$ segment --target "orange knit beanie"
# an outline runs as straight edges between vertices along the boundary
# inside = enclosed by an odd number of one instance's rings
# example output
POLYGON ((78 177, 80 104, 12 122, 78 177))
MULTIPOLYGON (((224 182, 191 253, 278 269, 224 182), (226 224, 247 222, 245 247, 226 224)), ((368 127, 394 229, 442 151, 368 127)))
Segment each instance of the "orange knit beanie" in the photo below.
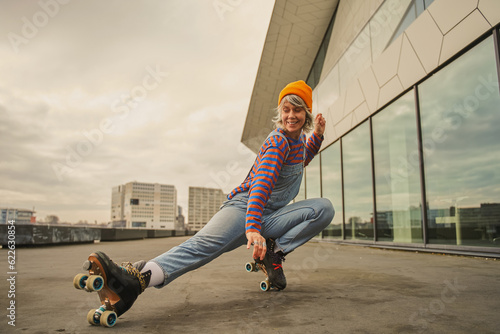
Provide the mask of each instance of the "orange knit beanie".
POLYGON ((284 96, 292 94, 296 95, 302 98, 308 107, 310 112, 312 113, 312 91, 311 87, 306 84, 303 80, 298 80, 300 81, 291 82, 280 92, 278 105, 280 104, 284 96))

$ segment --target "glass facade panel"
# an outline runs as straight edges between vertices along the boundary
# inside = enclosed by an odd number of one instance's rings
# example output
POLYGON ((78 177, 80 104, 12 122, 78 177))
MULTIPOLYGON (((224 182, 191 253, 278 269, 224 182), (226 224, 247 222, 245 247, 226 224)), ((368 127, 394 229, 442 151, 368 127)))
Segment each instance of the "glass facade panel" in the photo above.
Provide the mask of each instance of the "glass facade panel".
POLYGON ((372 123, 374 158, 377 219, 377 240, 382 241, 388 241, 402 243, 423 243, 422 230, 420 178, 414 93, 410 91, 372 118, 372 123))
POLYGON ((425 8, 426 9, 435 1, 433 0, 424 0, 425 8))
POLYGON ((319 198, 321 197, 320 162, 320 157, 318 154, 309 164, 306 169, 306 198, 319 198))
POLYGON ((305 191, 306 187, 305 173, 303 173, 303 177, 300 186, 299 191, 296 197, 295 196, 294 202, 295 202, 306 199, 306 195, 305 191))
POLYGON ((419 89, 428 211, 427 211, 429 243, 470 246, 500 247, 500 153, 500 99, 493 38, 489 37, 420 85, 419 89))
POLYGON ((344 185, 345 229, 345 239, 369 240, 373 241, 373 200, 372 183, 371 160, 371 151, 369 127, 369 123, 365 122, 342 138, 344 185))
POLYGON ((322 236, 324 238, 343 238, 343 232, 342 191, 341 160, 340 141, 338 141, 325 149, 321 153, 321 165, 322 187, 322 194, 324 198, 328 198, 332 203, 335 209, 335 215, 331 224, 323 231, 322 236))

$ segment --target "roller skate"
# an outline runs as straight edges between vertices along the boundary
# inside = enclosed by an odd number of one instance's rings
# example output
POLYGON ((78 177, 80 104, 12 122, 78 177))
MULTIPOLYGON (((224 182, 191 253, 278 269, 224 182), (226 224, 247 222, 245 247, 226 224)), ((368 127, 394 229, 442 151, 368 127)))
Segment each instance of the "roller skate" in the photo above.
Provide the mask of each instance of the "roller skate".
POLYGON ((88 322, 93 325, 101 325, 107 327, 111 327, 115 325, 118 317, 127 311, 133 304, 139 295, 145 290, 149 283, 151 274, 150 271, 141 274, 140 271, 145 263, 144 261, 134 264, 126 263, 121 266, 111 261, 109 257, 102 252, 96 252, 89 255, 88 260, 83 263, 83 270, 88 270, 89 274, 79 274, 74 277, 73 284, 75 288, 91 292, 97 291, 101 304, 100 308, 90 310, 87 316, 88 322))
POLYGON ((285 255, 281 251, 277 252, 274 251, 275 245, 275 241, 272 239, 266 239, 267 249, 266 254, 263 260, 258 259, 254 259, 254 262, 250 262, 246 263, 245 268, 247 272, 256 272, 260 270, 266 275, 266 279, 259 284, 262 291, 269 291, 270 289, 281 290, 285 289, 286 285, 286 279, 283 270, 282 263, 285 259, 285 255))

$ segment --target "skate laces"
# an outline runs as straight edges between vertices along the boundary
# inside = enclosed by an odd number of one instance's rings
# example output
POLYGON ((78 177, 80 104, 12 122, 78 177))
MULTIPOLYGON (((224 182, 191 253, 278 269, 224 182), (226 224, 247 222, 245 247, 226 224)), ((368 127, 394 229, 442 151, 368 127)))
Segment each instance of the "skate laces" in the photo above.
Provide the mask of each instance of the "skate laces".
POLYGON ((130 262, 126 262, 122 263, 121 268, 129 274, 135 277, 139 280, 141 288, 141 293, 145 290, 147 286, 144 277, 137 268, 133 266, 134 265, 130 262))
POLYGON ((273 239, 269 239, 268 242, 269 247, 268 248, 267 252, 268 252, 272 261, 273 270, 283 270, 282 264, 285 260, 285 256, 284 255, 281 251, 277 252, 274 252, 275 244, 276 244, 273 239))
POLYGON ((274 271, 275 270, 283 269, 282 264, 285 260, 285 257, 277 253, 272 252, 271 255, 272 263, 274 271))

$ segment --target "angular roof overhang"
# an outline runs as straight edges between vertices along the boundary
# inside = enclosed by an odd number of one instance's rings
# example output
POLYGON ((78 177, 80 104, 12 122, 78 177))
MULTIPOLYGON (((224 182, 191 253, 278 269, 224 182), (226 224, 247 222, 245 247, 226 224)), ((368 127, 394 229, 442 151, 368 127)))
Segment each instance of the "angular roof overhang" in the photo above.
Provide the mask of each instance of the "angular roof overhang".
POLYGON ((256 153, 273 127, 272 120, 280 91, 290 82, 298 80, 306 80, 333 15, 338 4, 339 0, 323 0, 311 1, 306 4, 300 0, 276 0, 270 22, 247 115, 243 131, 241 142, 256 153))

